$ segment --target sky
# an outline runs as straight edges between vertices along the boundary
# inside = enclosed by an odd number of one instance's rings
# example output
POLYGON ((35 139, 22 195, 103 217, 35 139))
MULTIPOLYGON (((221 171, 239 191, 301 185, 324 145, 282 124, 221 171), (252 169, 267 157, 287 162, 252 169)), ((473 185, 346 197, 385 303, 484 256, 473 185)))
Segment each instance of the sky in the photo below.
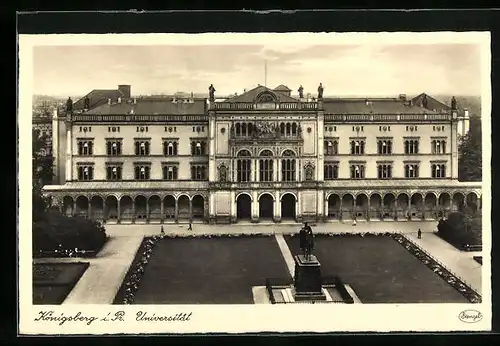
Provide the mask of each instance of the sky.
POLYGON ((425 92, 431 95, 481 95, 480 66, 480 46, 471 44, 345 45, 295 45, 287 43, 282 45, 229 45, 95 46, 38 46, 34 48, 33 94, 65 97, 75 95, 82 96, 94 89, 116 89, 118 84, 131 84, 132 95, 169 94, 180 92, 207 93, 210 84, 214 85, 217 95, 240 94, 261 84, 273 88, 281 84, 288 86, 295 95, 299 86, 303 85, 304 93, 316 93, 319 83, 323 83, 325 96, 396 96, 400 94, 416 95, 425 92))

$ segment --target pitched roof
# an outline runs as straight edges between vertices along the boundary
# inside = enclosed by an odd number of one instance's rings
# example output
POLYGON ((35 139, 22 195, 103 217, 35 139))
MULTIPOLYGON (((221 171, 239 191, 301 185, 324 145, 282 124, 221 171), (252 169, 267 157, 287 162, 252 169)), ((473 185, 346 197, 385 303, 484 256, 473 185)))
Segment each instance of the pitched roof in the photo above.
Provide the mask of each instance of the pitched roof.
POLYGON ((113 101, 117 101, 118 97, 123 97, 123 94, 119 90, 103 89, 94 89, 88 94, 77 101, 73 103, 73 110, 84 110, 84 101, 87 96, 89 99, 89 108, 91 109, 99 105, 107 102, 110 97, 113 101))
POLYGON ((291 91, 291 89, 290 89, 286 86, 282 84, 273 89, 275 91, 291 91))
POLYGON ((324 112, 327 114, 425 114, 436 114, 434 111, 406 103, 398 99, 389 98, 387 99, 339 99, 325 99, 323 101, 324 112))
POLYGON ((129 100, 126 102, 108 104, 107 102, 86 112, 85 114, 96 115, 125 115, 129 114, 140 115, 192 115, 205 114, 206 102, 204 99, 195 99, 193 103, 188 103, 180 102, 174 103, 171 98, 138 98, 135 104, 129 100))
POLYGON ((423 105, 424 99, 426 99, 427 105, 424 107, 430 110, 450 110, 451 108, 445 104, 430 96, 425 93, 423 93, 419 95, 412 99, 412 103, 417 106, 423 105))
POLYGON ((279 102, 298 102, 298 100, 292 97, 279 92, 276 92, 273 90, 264 86, 257 86, 257 87, 246 92, 238 96, 225 100, 227 102, 254 102, 257 96, 262 92, 266 91, 272 94, 277 98, 279 102))

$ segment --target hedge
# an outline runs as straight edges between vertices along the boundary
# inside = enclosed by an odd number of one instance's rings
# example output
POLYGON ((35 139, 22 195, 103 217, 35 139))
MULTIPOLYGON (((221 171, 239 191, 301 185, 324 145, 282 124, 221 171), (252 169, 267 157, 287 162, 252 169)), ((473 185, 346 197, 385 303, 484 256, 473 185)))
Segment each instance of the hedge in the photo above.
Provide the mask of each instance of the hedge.
POLYGON ((482 246, 482 222, 480 217, 469 218, 466 214, 457 212, 449 213, 447 220, 441 220, 438 224, 438 230, 437 234, 442 238, 454 246, 461 250, 468 250, 472 249, 476 250, 482 246))

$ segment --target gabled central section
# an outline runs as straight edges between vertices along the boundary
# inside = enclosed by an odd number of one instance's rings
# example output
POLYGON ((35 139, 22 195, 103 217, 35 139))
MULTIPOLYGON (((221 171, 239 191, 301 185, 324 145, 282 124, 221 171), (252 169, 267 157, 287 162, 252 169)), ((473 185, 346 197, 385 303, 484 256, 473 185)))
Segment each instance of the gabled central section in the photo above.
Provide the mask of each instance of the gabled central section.
POLYGON ((258 86, 250 90, 246 91, 242 94, 225 100, 224 102, 237 103, 252 103, 256 104, 283 103, 298 103, 297 99, 286 94, 286 93, 270 89, 264 86, 258 86))
POLYGON ((276 95, 268 90, 266 90, 261 92, 256 96, 256 97, 254 102, 258 104, 263 103, 273 103, 278 102, 278 99, 276 95))

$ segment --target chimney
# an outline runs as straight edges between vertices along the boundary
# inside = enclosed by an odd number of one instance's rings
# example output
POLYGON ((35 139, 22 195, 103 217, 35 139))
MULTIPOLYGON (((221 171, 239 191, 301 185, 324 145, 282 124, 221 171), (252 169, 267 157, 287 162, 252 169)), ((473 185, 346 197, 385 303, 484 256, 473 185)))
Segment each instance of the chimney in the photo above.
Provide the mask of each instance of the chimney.
POLYGON ((131 96, 131 85, 118 85, 118 89, 125 99, 126 98, 130 98, 131 96))

